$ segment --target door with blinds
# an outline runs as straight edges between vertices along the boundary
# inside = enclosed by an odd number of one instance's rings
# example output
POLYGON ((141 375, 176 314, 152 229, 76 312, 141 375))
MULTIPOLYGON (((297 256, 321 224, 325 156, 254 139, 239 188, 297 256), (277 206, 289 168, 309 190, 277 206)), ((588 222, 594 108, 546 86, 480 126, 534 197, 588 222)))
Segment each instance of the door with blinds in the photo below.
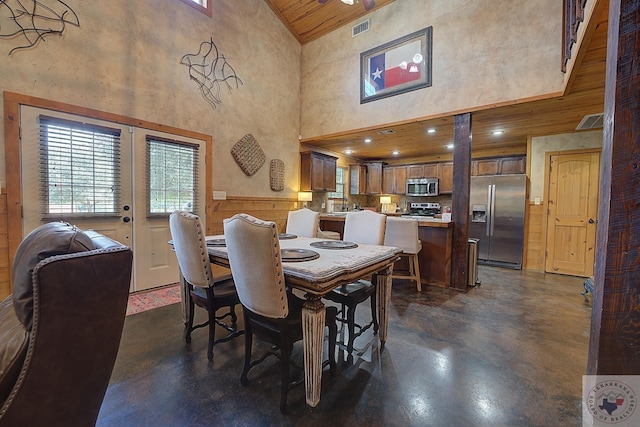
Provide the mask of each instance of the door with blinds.
POLYGON ((74 224, 83 229, 93 229, 131 247, 134 253, 134 264, 131 291, 139 291, 178 282, 179 275, 176 257, 168 243, 171 238, 167 217, 174 209, 183 209, 199 214, 205 222, 204 193, 204 141, 57 112, 22 106, 21 111, 21 155, 23 218, 24 236, 43 223, 62 220, 74 224))

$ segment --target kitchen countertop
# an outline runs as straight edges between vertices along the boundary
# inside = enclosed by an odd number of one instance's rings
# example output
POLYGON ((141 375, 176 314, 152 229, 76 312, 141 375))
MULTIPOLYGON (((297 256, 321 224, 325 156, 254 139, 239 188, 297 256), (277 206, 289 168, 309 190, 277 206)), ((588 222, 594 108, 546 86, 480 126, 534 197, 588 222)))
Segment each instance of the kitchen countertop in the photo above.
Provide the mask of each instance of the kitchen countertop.
MULTIPOLYGON (((391 216, 402 218, 415 219, 419 221, 419 226, 438 227, 444 228, 448 228, 452 227, 452 222, 449 220, 444 220, 440 218, 429 218, 422 216, 400 216, 391 214, 391 216)), ((347 212, 334 212, 332 213, 320 213, 320 220, 324 220, 337 221, 344 222, 347 212)))

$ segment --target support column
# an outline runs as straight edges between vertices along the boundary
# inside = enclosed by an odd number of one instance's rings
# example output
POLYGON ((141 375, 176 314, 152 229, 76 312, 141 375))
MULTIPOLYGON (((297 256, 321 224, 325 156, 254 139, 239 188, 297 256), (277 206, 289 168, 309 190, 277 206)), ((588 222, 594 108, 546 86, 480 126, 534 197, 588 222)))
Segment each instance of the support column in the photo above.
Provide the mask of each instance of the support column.
POLYGON ((587 373, 593 375, 640 375, 640 265, 640 215, 637 206, 640 200, 640 87, 640 0, 610 0, 609 8, 603 142, 600 184, 600 191, 592 316, 587 373))

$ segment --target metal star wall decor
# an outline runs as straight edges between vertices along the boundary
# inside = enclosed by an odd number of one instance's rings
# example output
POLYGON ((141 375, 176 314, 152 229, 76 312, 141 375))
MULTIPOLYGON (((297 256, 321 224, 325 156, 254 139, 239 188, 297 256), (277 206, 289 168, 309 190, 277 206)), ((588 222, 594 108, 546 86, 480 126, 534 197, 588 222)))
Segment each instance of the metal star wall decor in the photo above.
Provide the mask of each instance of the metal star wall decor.
POLYGON ((65 3, 59 0, 0 0, 0 38, 7 39, 20 38, 25 39, 23 43, 9 51, 9 57, 15 51, 32 47, 49 35, 56 35, 61 36, 68 24, 80 26, 77 14, 65 3))
POLYGON ((209 41, 201 42, 199 51, 195 54, 187 54, 182 57, 181 64, 189 67, 189 73, 190 79, 196 82, 204 99, 215 109, 222 101, 220 93, 222 87, 226 87, 230 93, 233 85, 237 88, 244 83, 238 76, 233 68, 219 51, 212 38, 209 41))

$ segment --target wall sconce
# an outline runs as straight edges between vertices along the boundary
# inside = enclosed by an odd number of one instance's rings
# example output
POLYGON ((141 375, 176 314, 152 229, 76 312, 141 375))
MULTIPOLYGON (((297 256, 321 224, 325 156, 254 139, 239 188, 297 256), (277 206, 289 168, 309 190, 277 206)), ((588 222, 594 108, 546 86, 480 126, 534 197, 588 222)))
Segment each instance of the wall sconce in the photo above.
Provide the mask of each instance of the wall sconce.
POLYGON ((387 213, 388 211, 389 205, 391 202, 391 197, 389 196, 381 196, 380 198, 381 208, 381 212, 383 213, 387 213))
POLYGON ((313 201, 312 200, 312 192, 298 192, 298 201, 304 202, 303 208, 307 208, 307 202, 313 201))

